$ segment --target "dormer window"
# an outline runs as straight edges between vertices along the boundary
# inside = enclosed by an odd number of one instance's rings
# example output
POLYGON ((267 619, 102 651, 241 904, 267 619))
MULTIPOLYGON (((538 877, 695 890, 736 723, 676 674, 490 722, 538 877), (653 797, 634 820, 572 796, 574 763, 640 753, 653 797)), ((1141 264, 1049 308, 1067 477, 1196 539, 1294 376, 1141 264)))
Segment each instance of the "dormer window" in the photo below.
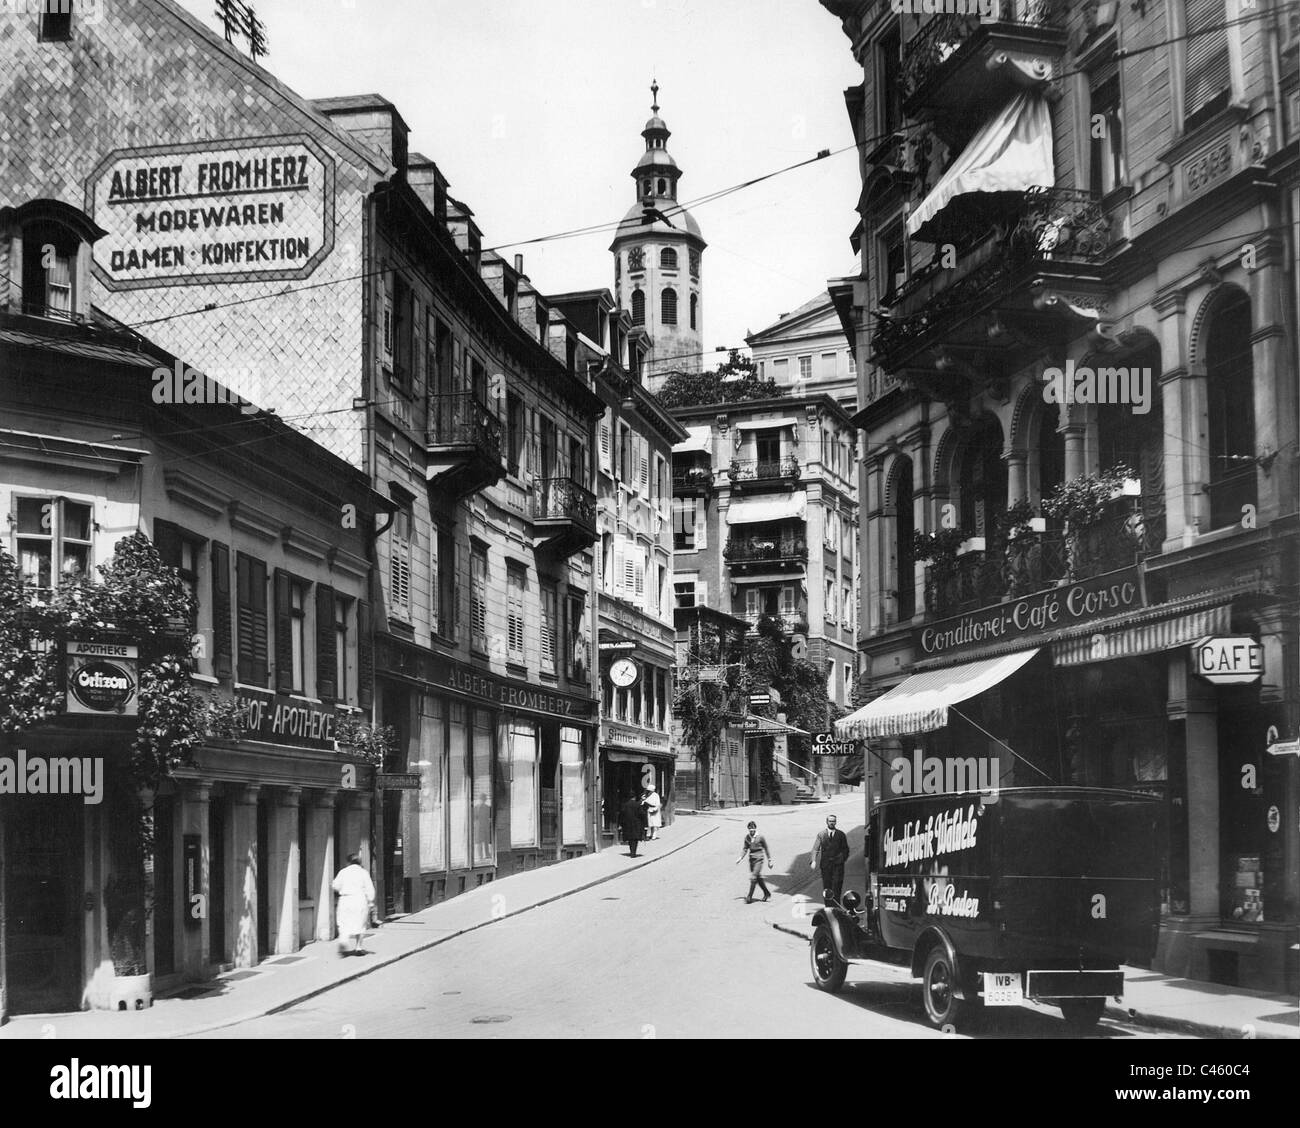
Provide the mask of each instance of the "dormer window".
POLYGON ((39 40, 43 42, 65 42, 71 40, 72 24, 72 0, 43 0, 39 30, 39 40))
POLYGON ((74 283, 79 242, 73 233, 53 224, 33 223, 24 228, 22 297, 24 312, 40 316, 47 316, 70 320, 74 313, 74 283))

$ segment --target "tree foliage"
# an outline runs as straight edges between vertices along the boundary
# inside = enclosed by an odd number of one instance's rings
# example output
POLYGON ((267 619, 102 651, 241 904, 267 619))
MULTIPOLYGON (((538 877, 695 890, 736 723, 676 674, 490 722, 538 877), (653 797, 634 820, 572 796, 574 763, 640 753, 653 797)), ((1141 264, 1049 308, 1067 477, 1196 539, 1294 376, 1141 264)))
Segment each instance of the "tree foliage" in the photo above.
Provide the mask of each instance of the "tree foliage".
POLYGON ((753 360, 732 349, 727 361, 716 368, 697 372, 678 371, 670 374, 657 394, 662 405, 670 409, 778 398, 787 395, 787 389, 779 385, 772 379, 759 379, 753 360))

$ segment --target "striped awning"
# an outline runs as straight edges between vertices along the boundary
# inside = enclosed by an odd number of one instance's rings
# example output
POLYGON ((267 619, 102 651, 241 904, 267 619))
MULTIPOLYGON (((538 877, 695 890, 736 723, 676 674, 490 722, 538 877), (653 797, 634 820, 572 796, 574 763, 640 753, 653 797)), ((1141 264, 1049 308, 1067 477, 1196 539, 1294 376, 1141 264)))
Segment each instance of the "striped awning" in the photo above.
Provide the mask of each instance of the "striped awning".
POLYGON ((986 691, 1020 669, 1038 653, 1038 647, 1024 651, 947 668, 926 671, 912 675, 880 697, 834 724, 837 740, 844 741, 876 737, 899 736, 935 731, 947 725, 949 707, 986 691))
POLYGON ((711 427, 707 425, 687 427, 687 438, 673 446, 673 453, 689 453, 700 452, 709 453, 711 445, 711 427))
POLYGON ((1127 657, 1157 653, 1193 643, 1206 636, 1226 633, 1230 630, 1231 606, 1226 604, 1189 610, 1173 604, 1162 617, 1139 623, 1119 623, 1055 642, 1052 651, 1054 664, 1059 667, 1075 666, 1127 657))

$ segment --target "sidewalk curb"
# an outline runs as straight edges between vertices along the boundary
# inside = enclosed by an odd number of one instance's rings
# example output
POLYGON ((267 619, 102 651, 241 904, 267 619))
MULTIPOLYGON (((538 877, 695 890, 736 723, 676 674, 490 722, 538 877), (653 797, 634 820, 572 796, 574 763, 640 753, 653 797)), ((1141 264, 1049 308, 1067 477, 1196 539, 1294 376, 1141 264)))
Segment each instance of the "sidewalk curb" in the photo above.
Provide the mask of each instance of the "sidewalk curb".
POLYGON ((407 951, 368 965, 334 982, 314 988, 286 1001, 229 1019, 199 1027, 139 1037, 150 1040, 188 1038, 274 1015, 420 953, 480 929, 612 881, 669 857, 695 844, 721 828, 711 827, 698 836, 662 854, 648 858, 642 863, 571 888, 520 908, 440 936, 407 951))
MULTIPOLYGON (((1132 1009, 1108 1001, 1105 1011, 1106 1017, 1174 1033, 1191 1034, 1199 1037, 1232 1040, 1247 1040, 1240 1027, 1231 1027, 1188 1019, 1173 1018, 1132 1009)), ((1253 1035, 1255 1040, 1270 1040, 1295 1041, 1296 1036, 1270 1031, 1262 1031, 1256 1026, 1253 1035)), ((810 939, 807 934, 787 925, 770 922, 773 929, 796 937, 806 942, 810 939)))

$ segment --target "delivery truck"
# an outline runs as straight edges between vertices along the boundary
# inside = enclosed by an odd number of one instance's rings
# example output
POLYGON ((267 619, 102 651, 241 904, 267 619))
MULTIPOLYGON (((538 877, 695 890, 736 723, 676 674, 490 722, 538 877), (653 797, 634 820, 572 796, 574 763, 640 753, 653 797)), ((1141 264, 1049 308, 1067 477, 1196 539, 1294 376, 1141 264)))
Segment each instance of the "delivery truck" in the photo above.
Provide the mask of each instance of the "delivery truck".
POLYGON ((873 807, 866 834, 867 897, 850 892, 815 912, 809 951, 816 986, 833 993, 842 987, 849 967, 878 961, 906 967, 921 980, 925 1013, 934 1026, 959 1028, 986 1007, 1018 1005, 1032 999, 1058 1006, 1072 1027, 1095 1026, 1109 997, 1123 997, 1123 963, 1149 963, 1154 952, 1159 918, 1158 800, 1142 793, 1067 786, 1040 786, 977 792, 916 795, 887 800, 873 807))

